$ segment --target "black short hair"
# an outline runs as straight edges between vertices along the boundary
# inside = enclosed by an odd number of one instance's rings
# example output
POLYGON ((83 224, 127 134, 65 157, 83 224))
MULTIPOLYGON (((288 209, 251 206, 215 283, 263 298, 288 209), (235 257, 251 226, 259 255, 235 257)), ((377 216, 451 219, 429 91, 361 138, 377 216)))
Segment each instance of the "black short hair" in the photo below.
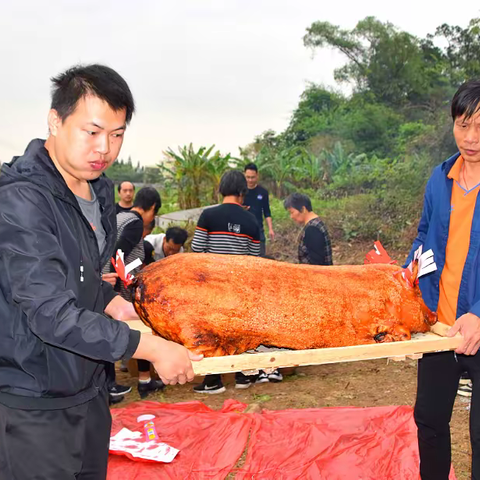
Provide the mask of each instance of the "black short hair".
POLYGON ((308 212, 312 212, 312 206, 310 198, 306 195, 301 193, 295 192, 288 196, 284 201, 284 208, 286 209, 293 208, 301 212, 304 206, 308 212))
POLYGON ((173 243, 179 245, 184 245, 188 237, 188 231, 180 227, 171 227, 166 230, 166 241, 173 240, 173 243))
POLYGON ((160 195, 156 189, 152 187, 142 187, 137 193, 135 197, 133 207, 141 208, 146 211, 151 209, 153 205, 155 207, 154 212, 157 213, 161 206, 161 199, 160 195))
POLYGON ((121 190, 121 185, 122 187, 123 183, 127 182, 132 184, 134 192, 135 190, 135 184, 134 186, 133 182, 127 181, 123 181, 118 184, 118 192, 122 191, 121 190))
POLYGON ((256 165, 257 164, 252 163, 248 163, 244 168, 244 172, 246 172, 248 170, 252 170, 258 173, 258 169, 256 165))
POLYGON ((466 120, 471 117, 480 109, 480 81, 476 80, 472 80, 462 84, 453 97, 451 107, 451 114, 454 121, 459 117, 465 116, 466 120))
POLYGON ((88 95, 93 95, 103 100, 115 111, 126 110, 126 123, 129 123, 135 110, 134 100, 131 92, 125 80, 114 70, 104 65, 96 64, 89 65, 77 65, 56 76, 51 78, 53 84, 52 89, 52 97, 51 108, 56 110, 63 122, 67 117, 73 113, 79 100, 88 95))
POLYGON ((244 196, 248 192, 248 188, 247 183, 245 177, 241 171, 237 170, 231 170, 224 173, 220 181, 219 191, 222 196, 244 196))

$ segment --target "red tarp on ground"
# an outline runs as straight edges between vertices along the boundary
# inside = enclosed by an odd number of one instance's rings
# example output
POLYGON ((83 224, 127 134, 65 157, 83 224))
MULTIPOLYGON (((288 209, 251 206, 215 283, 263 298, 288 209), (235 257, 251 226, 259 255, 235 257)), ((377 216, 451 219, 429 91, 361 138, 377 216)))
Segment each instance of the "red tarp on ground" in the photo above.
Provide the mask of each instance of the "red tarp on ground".
POLYGON ((123 456, 110 455, 107 480, 182 480, 186 479, 199 480, 223 480, 233 468, 244 451, 253 419, 252 416, 240 413, 246 408, 245 404, 232 400, 226 400, 221 411, 214 411, 200 402, 192 402, 172 404, 145 401, 132 404, 124 408, 112 410, 112 436, 124 427, 134 431, 143 431, 143 425, 137 423, 137 417, 144 414, 152 414, 156 417, 154 421, 160 440, 180 450, 177 456, 171 464, 158 464, 132 461, 123 456))
MULTIPOLYGON (((233 468, 248 443, 248 452, 243 468, 236 474, 236 479, 274 480, 419 480, 419 461, 416 432, 412 408, 407 406, 393 407, 356 408, 352 407, 266 411, 259 414, 242 414, 245 404, 227 399, 221 411, 214 411, 199 402, 176 404, 164 404, 152 402, 141 402, 111 411, 114 418, 112 435, 123 427, 138 431, 142 427, 136 423, 136 417, 147 412, 156 415, 155 424, 161 440, 181 451, 170 465, 134 462, 123 457, 111 455, 109 461, 108 480, 205 479, 224 479, 233 468)), ((456 480, 453 471, 449 480, 456 480)))

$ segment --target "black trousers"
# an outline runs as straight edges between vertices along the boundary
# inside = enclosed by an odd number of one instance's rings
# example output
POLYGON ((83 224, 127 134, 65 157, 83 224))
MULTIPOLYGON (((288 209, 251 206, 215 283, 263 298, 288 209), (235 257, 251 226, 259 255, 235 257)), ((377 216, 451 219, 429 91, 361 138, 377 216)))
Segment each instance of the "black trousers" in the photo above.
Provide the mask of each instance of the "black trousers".
POLYGON ((0 480, 105 480, 107 473, 108 450, 111 425, 111 417, 108 405, 108 394, 105 387, 99 395, 87 403, 66 409, 58 410, 22 410, 9 408, 0 404, 0 480))
POLYGON ((480 353, 474 356, 456 355, 452 352, 425 354, 419 362, 418 367, 417 397, 414 412, 415 419, 418 429, 418 440, 420 455, 420 472, 422 480, 448 480, 451 463, 451 453, 450 422, 460 377, 463 372, 468 372, 473 384, 470 415, 470 431, 472 450, 472 480, 480 480, 480 353))

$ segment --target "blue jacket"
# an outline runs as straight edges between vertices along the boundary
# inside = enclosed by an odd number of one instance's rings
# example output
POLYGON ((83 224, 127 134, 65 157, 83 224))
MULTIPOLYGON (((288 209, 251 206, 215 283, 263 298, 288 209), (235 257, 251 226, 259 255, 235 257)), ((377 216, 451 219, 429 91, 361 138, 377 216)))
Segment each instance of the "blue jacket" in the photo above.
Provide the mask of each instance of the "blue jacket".
MULTIPOLYGON (((423 252, 431 248, 434 253, 434 259, 438 270, 419 278, 419 284, 423 298, 427 306, 433 311, 437 311, 439 296, 439 287, 440 279, 445 263, 446 248, 449 230, 451 206, 451 199, 453 180, 448 178, 448 174, 460 154, 457 153, 435 168, 427 184, 422 215, 418 228, 418 233, 405 265, 409 265, 414 253, 419 246, 423 244, 423 252)), ((469 249, 464 268, 460 287, 457 307, 456 318, 466 313, 470 312, 480 317, 480 262, 478 253, 480 242, 480 194, 477 198, 472 224, 469 249)))

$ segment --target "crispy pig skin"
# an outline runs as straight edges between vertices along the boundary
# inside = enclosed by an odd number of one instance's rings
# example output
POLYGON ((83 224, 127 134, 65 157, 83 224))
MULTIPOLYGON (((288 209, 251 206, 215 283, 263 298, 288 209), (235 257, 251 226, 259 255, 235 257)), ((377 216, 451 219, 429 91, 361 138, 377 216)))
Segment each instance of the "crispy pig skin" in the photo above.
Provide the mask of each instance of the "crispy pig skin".
POLYGON ((174 255, 152 264, 138 274, 134 284, 134 306, 141 319, 159 335, 207 356, 217 356, 239 354, 262 345, 298 349, 335 347, 410 339, 412 333, 427 331, 436 320, 436 316, 423 304, 418 287, 412 288, 402 279, 400 266, 382 264, 351 266, 317 266, 283 263, 251 256, 240 256, 188 253, 174 255))

